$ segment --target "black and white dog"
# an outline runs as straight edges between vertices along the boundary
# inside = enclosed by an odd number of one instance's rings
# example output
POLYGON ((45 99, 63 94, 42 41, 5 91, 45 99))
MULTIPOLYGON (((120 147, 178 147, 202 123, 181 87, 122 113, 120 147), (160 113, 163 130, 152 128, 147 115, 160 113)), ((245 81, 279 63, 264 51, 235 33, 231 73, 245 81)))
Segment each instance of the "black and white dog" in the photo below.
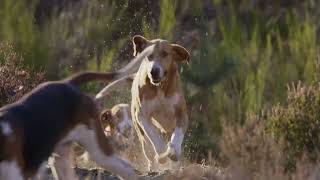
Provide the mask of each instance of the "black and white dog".
POLYGON ((100 121, 96 100, 85 94, 79 90, 78 86, 84 83, 95 80, 110 81, 135 72, 144 58, 149 55, 152 46, 122 69, 116 72, 106 73, 84 72, 63 80, 43 83, 22 98, 16 102, 5 106, 0 109, 0 179, 13 180, 21 180, 36 177, 51 154, 55 152, 58 156, 55 161, 55 166, 60 179, 76 179, 70 164, 70 143, 76 142, 83 146, 89 153, 95 162, 110 171, 126 179, 135 179, 136 174, 132 166, 115 155, 113 148, 104 133, 100 121))

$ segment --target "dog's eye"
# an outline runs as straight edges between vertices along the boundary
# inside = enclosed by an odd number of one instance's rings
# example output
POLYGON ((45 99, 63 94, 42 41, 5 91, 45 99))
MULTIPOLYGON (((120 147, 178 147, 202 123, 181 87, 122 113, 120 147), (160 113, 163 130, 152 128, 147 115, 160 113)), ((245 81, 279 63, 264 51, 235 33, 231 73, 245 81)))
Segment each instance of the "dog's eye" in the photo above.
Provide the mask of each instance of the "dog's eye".
POLYGON ((148 56, 148 60, 152 60, 154 57, 154 55, 152 54, 148 56))
POLYGON ((162 57, 166 57, 168 54, 166 51, 162 51, 161 54, 162 57))

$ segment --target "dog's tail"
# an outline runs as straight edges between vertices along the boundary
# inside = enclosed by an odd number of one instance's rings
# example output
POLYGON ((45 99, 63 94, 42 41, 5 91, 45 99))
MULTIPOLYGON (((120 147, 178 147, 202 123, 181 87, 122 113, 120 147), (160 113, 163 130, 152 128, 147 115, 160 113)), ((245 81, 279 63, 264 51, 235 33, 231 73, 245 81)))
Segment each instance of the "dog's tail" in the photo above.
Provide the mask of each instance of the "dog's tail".
POLYGON ((118 74, 117 72, 104 73, 94 72, 81 72, 83 73, 79 73, 72 76, 65 80, 69 83, 73 85, 78 86, 85 83, 92 81, 110 81, 116 78, 118 74))
POLYGON ((113 91, 114 90, 121 89, 129 85, 131 85, 135 76, 135 74, 131 74, 131 75, 126 76, 119 79, 109 84, 105 87, 96 95, 96 99, 99 99, 105 96, 109 93, 113 91))
POLYGON ((73 85, 78 86, 85 83, 92 81, 112 81, 112 80, 121 78, 132 74, 136 72, 137 72, 138 69, 143 59, 144 59, 153 52, 154 45, 147 47, 144 51, 139 54, 129 63, 123 68, 117 71, 113 72, 102 73, 100 72, 85 72, 79 73, 64 80, 67 82, 73 85))

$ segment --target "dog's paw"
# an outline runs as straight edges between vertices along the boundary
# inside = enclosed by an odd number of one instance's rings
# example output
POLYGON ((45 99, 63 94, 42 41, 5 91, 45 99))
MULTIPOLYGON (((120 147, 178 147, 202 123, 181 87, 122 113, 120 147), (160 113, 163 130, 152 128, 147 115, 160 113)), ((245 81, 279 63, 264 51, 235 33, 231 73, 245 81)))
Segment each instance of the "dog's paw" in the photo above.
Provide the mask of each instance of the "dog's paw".
POLYGON ((156 155, 155 159, 156 161, 157 162, 161 164, 163 164, 167 161, 167 157, 168 155, 167 151, 159 155, 156 155))
POLYGON ((156 155, 156 161, 160 163, 161 164, 162 164, 166 163, 168 156, 171 160, 176 161, 178 160, 177 154, 174 148, 174 147, 169 144, 167 150, 163 153, 159 154, 161 155, 156 155), (175 159, 177 160, 174 160, 175 159))
POLYGON ((173 144, 169 144, 168 147, 168 151, 167 149, 168 153, 168 158, 169 158, 173 161, 179 161, 180 159, 181 153, 181 149, 180 151, 179 147, 174 146, 173 144))
POLYGON ((135 174, 139 176, 142 176, 144 174, 142 172, 136 169, 134 169, 135 174))
POLYGON ((169 159, 171 159, 173 161, 178 161, 179 159, 176 154, 170 154, 168 155, 169 159))

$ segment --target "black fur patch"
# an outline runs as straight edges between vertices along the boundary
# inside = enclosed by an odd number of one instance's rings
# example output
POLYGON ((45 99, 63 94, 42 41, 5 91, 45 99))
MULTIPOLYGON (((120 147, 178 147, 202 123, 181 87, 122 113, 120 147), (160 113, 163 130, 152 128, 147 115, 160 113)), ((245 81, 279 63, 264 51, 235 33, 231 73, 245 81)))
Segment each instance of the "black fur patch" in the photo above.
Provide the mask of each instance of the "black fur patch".
MULTIPOLYGON (((81 102, 83 95, 78 89, 68 84, 59 82, 52 82, 50 83, 46 83, 41 85, 20 100, 12 104, 5 106, 0 109, 0 118, 9 120, 14 126, 14 130, 18 129, 21 134, 22 141, 21 139, 23 149, 22 152, 25 164, 24 172, 36 172, 43 161, 47 160, 53 151, 56 144, 65 136, 68 129, 72 129, 76 124, 76 120, 74 115, 81 102)), ((0 136, 0 141, 3 141, 1 134, 0 136)), ((0 152, 0 158, 1 156, 1 150, 0 152)))

